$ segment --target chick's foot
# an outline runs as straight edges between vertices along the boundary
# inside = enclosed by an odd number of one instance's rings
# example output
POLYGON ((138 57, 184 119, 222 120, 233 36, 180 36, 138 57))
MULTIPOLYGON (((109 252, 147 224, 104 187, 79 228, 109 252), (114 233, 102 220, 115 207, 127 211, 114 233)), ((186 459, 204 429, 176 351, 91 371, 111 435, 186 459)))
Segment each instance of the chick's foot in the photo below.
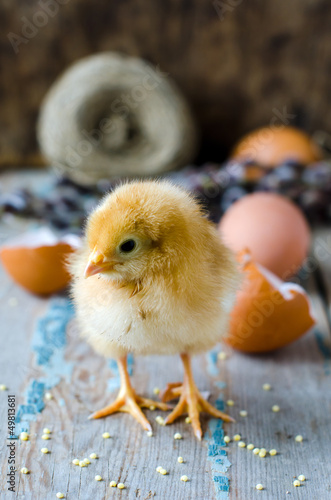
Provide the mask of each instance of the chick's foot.
POLYGON ((117 412, 126 412, 131 414, 142 426, 147 431, 151 431, 152 427, 151 426, 141 409, 142 406, 147 408, 154 407, 164 411, 169 409, 169 406, 163 402, 157 402, 150 399, 138 396, 132 387, 127 368, 126 356, 118 360, 118 364, 121 381, 121 387, 118 396, 114 402, 100 410, 92 414, 87 418, 92 419, 96 419, 110 415, 117 412))
POLYGON ((232 418, 226 414, 218 410, 205 400, 196 386, 192 372, 190 358, 187 354, 181 354, 181 358, 184 366, 184 380, 183 384, 177 383, 168 384, 161 398, 163 402, 166 402, 179 397, 179 402, 165 420, 165 424, 169 424, 175 421, 180 416, 187 413, 190 417, 194 433, 197 438, 201 441, 202 434, 199 416, 200 412, 204 411, 214 417, 219 418, 227 422, 235 422, 232 418))

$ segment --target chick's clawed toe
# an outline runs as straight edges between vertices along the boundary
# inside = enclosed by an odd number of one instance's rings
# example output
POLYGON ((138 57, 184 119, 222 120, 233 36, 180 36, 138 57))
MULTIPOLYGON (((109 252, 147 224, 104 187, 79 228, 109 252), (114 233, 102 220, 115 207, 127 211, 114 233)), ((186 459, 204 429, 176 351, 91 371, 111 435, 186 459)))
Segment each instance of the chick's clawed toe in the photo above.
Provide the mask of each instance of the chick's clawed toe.
POLYGON ((129 375, 127 371, 126 358, 120 358, 118 362, 119 371, 121 379, 121 387, 118 395, 115 401, 102 409, 91 414, 88 418, 91 419, 98 419, 112 414, 118 412, 126 412, 131 414, 141 425, 146 431, 151 431, 152 429, 150 424, 141 409, 143 407, 149 408, 153 406, 161 410, 165 411, 171 408, 165 402, 157 402, 137 395, 131 384, 129 375))
POLYGON ((167 404, 158 402, 138 396, 133 390, 131 394, 126 391, 126 394, 122 396, 119 395, 115 401, 102 409, 95 412, 88 417, 90 419, 98 419, 112 414, 118 412, 126 412, 131 414, 142 426, 147 431, 151 431, 152 429, 150 424, 141 409, 143 407, 147 408, 154 407, 164 411, 170 409, 167 404))
POLYGON ((168 383, 165 389, 162 393, 161 395, 161 399, 163 402, 167 402, 179 397, 181 396, 183 384, 180 382, 177 383, 168 383))
POLYGON ((234 422, 234 419, 226 414, 218 410, 205 400, 199 391, 195 384, 191 370, 190 359, 188 355, 182 354, 181 356, 184 367, 184 380, 183 384, 177 383, 168 384, 162 395, 162 401, 169 401, 172 399, 179 397, 179 402, 165 420, 165 424, 169 424, 175 421, 180 416, 186 413, 189 415, 195 436, 201 441, 202 433, 199 416, 200 412, 203 411, 216 418, 220 418, 226 422, 234 422))

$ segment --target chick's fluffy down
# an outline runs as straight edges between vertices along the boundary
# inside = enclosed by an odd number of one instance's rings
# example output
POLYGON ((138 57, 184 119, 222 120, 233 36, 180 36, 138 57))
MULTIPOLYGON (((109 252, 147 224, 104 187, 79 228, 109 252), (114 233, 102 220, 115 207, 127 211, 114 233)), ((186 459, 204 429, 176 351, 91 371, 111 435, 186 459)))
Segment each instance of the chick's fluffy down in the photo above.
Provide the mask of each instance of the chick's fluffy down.
POLYGON ((167 182, 148 181, 124 184, 106 196, 87 222, 86 237, 83 248, 73 256, 70 267, 74 278, 72 292, 76 307, 81 333, 96 351, 110 357, 118 357, 131 352, 138 354, 174 354, 184 352, 192 354, 209 349, 219 341, 228 327, 229 313, 233 305, 240 278, 236 263, 230 251, 221 243, 219 234, 191 195, 182 189, 167 182), (84 271, 90 254, 96 246, 104 256, 115 255, 119 242, 129 235, 139 237, 146 245, 137 255, 118 263, 111 273, 100 274, 84 279, 84 271))

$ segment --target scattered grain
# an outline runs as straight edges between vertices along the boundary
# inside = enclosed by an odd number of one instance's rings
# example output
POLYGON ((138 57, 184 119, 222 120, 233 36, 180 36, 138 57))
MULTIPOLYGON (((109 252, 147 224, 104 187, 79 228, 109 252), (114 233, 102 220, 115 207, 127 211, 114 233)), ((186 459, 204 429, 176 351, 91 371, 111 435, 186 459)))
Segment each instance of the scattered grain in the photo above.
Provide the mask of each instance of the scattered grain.
POLYGON ((163 417, 158 415, 155 419, 158 424, 162 426, 166 425, 165 424, 163 417))

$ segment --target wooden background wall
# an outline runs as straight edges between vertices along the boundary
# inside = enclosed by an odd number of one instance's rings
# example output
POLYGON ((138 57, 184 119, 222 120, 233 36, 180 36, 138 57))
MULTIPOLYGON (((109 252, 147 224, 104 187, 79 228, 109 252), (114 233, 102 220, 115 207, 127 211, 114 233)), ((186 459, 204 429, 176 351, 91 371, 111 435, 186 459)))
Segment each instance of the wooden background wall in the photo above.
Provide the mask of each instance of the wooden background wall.
POLYGON ((254 127, 280 120, 303 127, 310 132, 318 129, 331 130, 331 113, 328 112, 331 74, 331 3, 326 0, 211 0, 80 0, 0 0, 0 23, 1 29, 0 52, 0 165, 21 164, 37 164, 41 162, 35 137, 35 125, 41 100, 56 77, 72 62, 86 55, 101 51, 113 50, 143 57, 167 71, 182 89, 193 107, 203 138, 203 159, 216 159, 243 133, 254 127))

